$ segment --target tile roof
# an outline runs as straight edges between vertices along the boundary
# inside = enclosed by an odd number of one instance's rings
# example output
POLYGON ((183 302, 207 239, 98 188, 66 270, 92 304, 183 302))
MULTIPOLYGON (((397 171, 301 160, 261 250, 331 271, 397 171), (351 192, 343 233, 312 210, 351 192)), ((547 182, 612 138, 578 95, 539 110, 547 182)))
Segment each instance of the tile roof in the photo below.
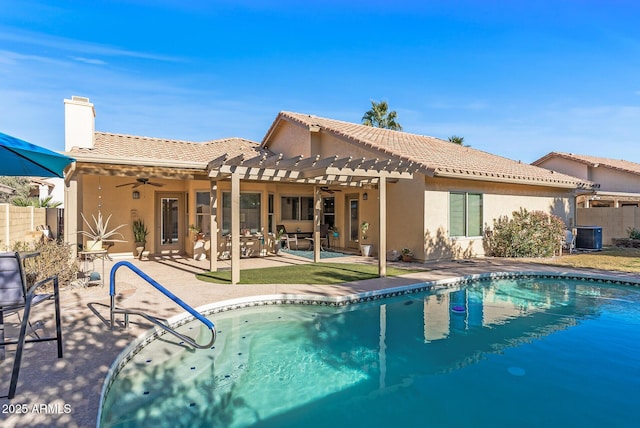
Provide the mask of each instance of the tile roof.
POLYGON ((598 166, 605 167, 637 175, 640 175, 640 164, 624 160, 620 160, 600 157, 559 152, 550 152, 550 153, 532 163, 534 165, 539 165, 545 161, 552 158, 561 158, 578 162, 591 166, 598 166))
POLYGON ((413 134, 318 117, 310 115, 290 112, 281 112, 262 142, 263 147, 280 119, 281 118, 296 122, 307 127, 318 127, 322 130, 390 156, 408 160, 421 164, 425 173, 429 175, 454 177, 506 182, 525 182, 534 184, 572 187, 590 185, 581 179, 499 156, 432 137, 413 134))
POLYGON ((74 147, 71 151, 82 162, 82 155, 88 155, 87 159, 94 157, 101 157, 117 159, 135 159, 151 163, 155 160, 188 162, 201 163, 205 166, 211 160, 224 154, 234 156, 242 154, 253 157, 264 151, 256 142, 239 138, 232 138, 209 141, 200 143, 178 140, 172 140, 99 132, 95 132, 95 143, 92 149, 74 147))

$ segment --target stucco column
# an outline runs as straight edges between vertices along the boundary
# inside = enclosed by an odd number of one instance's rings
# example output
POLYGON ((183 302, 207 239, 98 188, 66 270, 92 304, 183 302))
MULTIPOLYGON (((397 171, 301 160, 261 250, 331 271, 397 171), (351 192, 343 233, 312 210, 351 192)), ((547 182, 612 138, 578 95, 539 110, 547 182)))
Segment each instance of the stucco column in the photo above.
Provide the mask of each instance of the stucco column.
POLYGON ((69 180, 65 180, 64 203, 64 242, 70 246, 71 252, 71 256, 74 260, 77 256, 78 244, 78 214, 79 216, 78 185, 77 176, 73 175, 69 180))
POLYGON ((314 262, 319 262, 321 258, 320 249, 321 249, 320 232, 321 215, 322 203, 321 193, 317 185, 314 185, 314 227, 313 231, 314 245, 314 262))
POLYGON ((239 173, 233 172, 231 175, 231 237, 231 277, 232 284, 237 284, 240 279, 240 178, 239 173))
POLYGON ((379 240, 379 250, 378 254, 379 262, 379 277, 386 277, 386 255, 387 249, 386 240, 387 232, 386 234, 387 226, 386 203, 386 177, 380 177, 379 184, 379 240))
POLYGON ((217 206, 218 202, 217 197, 217 181, 211 180, 210 183, 210 271, 215 272, 217 269, 218 236, 217 213, 217 206))

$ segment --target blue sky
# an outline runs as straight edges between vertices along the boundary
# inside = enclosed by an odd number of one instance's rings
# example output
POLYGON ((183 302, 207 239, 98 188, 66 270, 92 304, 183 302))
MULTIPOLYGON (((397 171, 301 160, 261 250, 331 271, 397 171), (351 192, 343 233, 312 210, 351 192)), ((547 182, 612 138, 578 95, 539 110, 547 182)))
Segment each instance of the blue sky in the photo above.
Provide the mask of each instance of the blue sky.
POLYGON ((182 140, 201 141, 237 136, 260 142, 279 111, 288 110, 358 123, 372 100, 387 100, 405 131, 443 138, 459 134, 471 147, 529 163, 553 150, 640 161, 640 2, 611 0, 593 1, 444 0, 434 1, 286 0, 282 1, 220 0, 203 1, 155 0, 72 1, 0 0, 0 131, 55 150, 64 150, 64 99, 76 95, 89 97, 97 109, 96 130, 182 140))

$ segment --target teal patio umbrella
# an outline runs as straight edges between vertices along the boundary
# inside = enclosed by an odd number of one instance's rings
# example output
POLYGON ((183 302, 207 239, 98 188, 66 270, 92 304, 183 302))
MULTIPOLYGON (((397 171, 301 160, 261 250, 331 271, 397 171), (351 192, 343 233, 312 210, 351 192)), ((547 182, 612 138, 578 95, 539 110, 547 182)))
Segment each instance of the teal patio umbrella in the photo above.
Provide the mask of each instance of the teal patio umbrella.
POLYGON ((63 171, 74 159, 47 149, 0 132, 0 176, 55 177, 63 178, 63 171))

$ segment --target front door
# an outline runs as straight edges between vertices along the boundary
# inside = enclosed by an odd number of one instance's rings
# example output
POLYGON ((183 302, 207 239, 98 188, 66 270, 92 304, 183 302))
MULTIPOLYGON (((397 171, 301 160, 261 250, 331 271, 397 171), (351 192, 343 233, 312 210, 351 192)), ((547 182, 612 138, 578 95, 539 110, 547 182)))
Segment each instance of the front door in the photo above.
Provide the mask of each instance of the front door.
POLYGON ((179 193, 166 193, 156 192, 156 252, 163 254, 179 253, 184 251, 184 237, 185 233, 184 220, 185 215, 184 200, 184 195, 179 193))
POLYGON ((359 234, 360 230, 359 225, 359 194, 349 194, 345 196, 346 200, 345 206, 347 206, 345 223, 346 227, 345 239, 345 243, 348 248, 358 248, 359 234))

